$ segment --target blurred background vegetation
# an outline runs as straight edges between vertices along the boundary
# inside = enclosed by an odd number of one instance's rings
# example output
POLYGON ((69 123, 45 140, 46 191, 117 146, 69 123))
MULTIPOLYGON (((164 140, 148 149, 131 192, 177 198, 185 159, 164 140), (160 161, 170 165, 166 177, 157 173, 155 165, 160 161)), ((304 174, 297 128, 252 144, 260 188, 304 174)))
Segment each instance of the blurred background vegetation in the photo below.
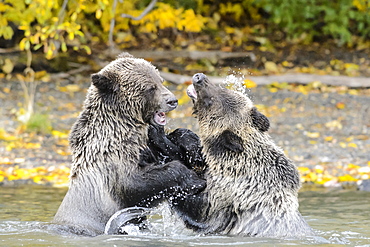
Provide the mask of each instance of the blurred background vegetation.
MULTIPOLYGON (((227 1, 215 0, 99 0, 2 0, 0 6, 0 77, 15 78, 20 82, 24 93, 24 102, 22 111, 18 112, 18 119, 24 123, 29 122, 33 114, 37 81, 50 79, 47 72, 59 72, 69 70, 71 64, 77 67, 89 62, 94 70, 100 68, 101 64, 93 64, 87 56, 94 52, 103 60, 109 60, 120 51, 134 49, 179 51, 214 50, 224 52, 251 52, 250 60, 257 60, 262 56, 264 68, 275 73, 278 69, 272 57, 287 57, 292 50, 302 55, 297 46, 312 46, 320 56, 325 57, 328 51, 323 49, 335 47, 342 49, 349 49, 359 52, 370 47, 370 0, 231 0, 227 1), (264 55, 255 59, 257 52, 271 52, 270 58, 264 55)), ((206 58, 194 64, 183 59, 181 63, 188 63, 187 68, 199 69, 206 67, 208 72, 214 72, 216 61, 206 58)), ((346 70, 355 68, 357 72, 357 65, 332 58, 323 62, 331 67, 343 64, 346 70)), ((284 67, 291 67, 296 65, 285 59, 278 62, 284 67)))
POLYGON ((142 48, 143 41, 151 45, 145 48, 160 47, 165 49, 186 48, 192 45, 199 49, 246 50, 250 44, 258 44, 266 48, 279 42, 289 42, 295 44, 309 44, 316 42, 333 41, 337 46, 358 47, 370 47, 370 1, 366 0, 234 0, 227 1, 215 0, 174 0, 154 1, 154 8, 139 20, 133 20, 150 4, 151 0, 77 0, 73 1, 63 0, 3 0, 0 4, 0 48, 15 46, 22 50, 42 51, 48 59, 53 58, 61 52, 65 52, 69 49, 76 50, 81 49, 90 54, 93 46, 99 44, 116 45, 120 48, 142 48), (202 37, 205 42, 191 43, 187 42, 188 38, 202 37), (109 43, 110 35, 113 42, 109 43))

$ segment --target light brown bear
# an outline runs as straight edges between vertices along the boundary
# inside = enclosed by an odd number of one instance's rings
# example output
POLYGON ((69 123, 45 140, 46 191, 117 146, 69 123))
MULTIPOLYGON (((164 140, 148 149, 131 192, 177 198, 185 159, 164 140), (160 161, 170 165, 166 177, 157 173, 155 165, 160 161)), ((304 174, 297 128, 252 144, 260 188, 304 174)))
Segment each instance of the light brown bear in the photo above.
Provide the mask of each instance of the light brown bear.
POLYGON ((172 205, 181 216, 188 227, 205 234, 221 234, 240 235, 258 237, 296 237, 313 234, 312 230, 300 214, 297 195, 300 187, 300 178, 296 167, 285 155, 282 149, 276 146, 267 132, 269 125, 268 119, 255 108, 251 100, 245 95, 239 92, 230 90, 220 85, 212 84, 204 74, 199 73, 193 76, 193 84, 188 87, 188 94, 193 100, 195 113, 199 123, 199 135, 207 168, 204 175, 207 182, 207 188, 197 196, 190 196, 172 205))
POLYGON ((177 101, 173 94, 162 85, 163 80, 158 71, 153 65, 143 59, 136 58, 125 52, 97 73, 92 75, 92 82, 87 94, 83 110, 72 128, 69 139, 72 153, 72 164, 69 189, 54 218, 53 222, 60 226, 60 230, 78 234, 94 236, 104 233, 104 229, 108 220, 115 212, 128 207, 140 206, 153 207, 166 198, 183 193, 194 194, 205 187, 205 181, 198 178, 195 172, 189 169, 179 161, 166 162, 158 162, 148 147, 148 125, 160 126, 166 124, 165 112, 173 110, 177 105, 177 101))

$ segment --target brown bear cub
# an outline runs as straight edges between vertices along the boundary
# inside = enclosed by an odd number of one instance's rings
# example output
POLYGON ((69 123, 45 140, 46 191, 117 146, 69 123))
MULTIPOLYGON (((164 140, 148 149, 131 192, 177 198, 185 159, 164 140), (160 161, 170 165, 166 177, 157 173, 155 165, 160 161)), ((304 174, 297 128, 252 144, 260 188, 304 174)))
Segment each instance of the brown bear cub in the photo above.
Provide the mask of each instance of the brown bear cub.
POLYGON ((165 112, 173 110, 177 105, 177 101, 173 94, 162 85, 163 80, 155 67, 148 62, 142 59, 135 58, 129 54, 124 53, 90 78, 92 82, 87 94, 83 110, 72 128, 69 140, 72 153, 72 164, 69 189, 54 218, 54 223, 60 226, 60 230, 78 234, 94 236, 104 233, 105 226, 111 216, 116 212, 125 208, 138 206, 151 207, 168 198, 173 198, 180 194, 194 194, 205 187, 205 181, 199 178, 197 174, 179 161, 160 162, 148 147, 148 130, 150 125, 157 126, 162 126, 166 124, 165 112))
POLYGON ((212 233, 261 237, 296 237, 313 234, 312 230, 303 218, 298 210, 298 203, 297 194, 300 187, 300 178, 296 167, 285 155, 282 149, 276 146, 267 132, 269 125, 268 119, 255 108, 251 100, 244 94, 211 83, 203 73, 193 75, 193 84, 188 87, 188 94, 193 100, 195 113, 199 123, 199 135, 207 168, 204 175, 207 182, 207 188, 197 196, 190 196, 183 200, 179 200, 173 206, 183 219, 187 226, 199 232, 207 234, 212 233))

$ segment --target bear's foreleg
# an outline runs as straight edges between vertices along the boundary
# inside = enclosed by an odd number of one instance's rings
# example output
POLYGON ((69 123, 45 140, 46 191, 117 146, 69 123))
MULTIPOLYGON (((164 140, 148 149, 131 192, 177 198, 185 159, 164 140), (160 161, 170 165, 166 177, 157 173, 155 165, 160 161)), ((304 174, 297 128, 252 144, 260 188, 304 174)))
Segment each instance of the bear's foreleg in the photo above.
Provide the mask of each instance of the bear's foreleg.
POLYGON ((165 163, 170 161, 177 160, 181 161, 184 165, 191 169, 195 170, 199 175, 203 175, 206 166, 204 160, 201 146, 199 137, 195 133, 188 129, 179 128, 167 135, 165 133, 163 126, 150 126, 148 132, 148 146, 153 153, 156 158, 161 162, 165 163))
POLYGON ((182 161, 182 157, 180 147, 176 146, 171 140, 169 140, 165 133, 164 128, 163 126, 158 126, 150 125, 148 129, 148 143, 147 143, 149 148, 160 163, 166 163, 171 161, 176 160, 182 161))
POLYGON ((184 197, 180 198, 175 198, 174 200, 170 200, 170 204, 171 206, 184 222, 187 227, 196 231, 201 232, 205 231, 210 227, 206 223, 206 213, 208 205, 207 200, 207 194, 203 192, 193 195, 188 195, 184 197))
POLYGON ((180 162, 178 161, 174 161, 164 164, 156 164, 141 166, 140 169, 140 173, 135 174, 128 178, 125 190, 126 198, 125 206, 132 206, 153 207, 157 205, 165 199, 173 199, 195 194, 203 190, 206 186, 205 180, 199 178, 195 172, 189 169, 180 162))

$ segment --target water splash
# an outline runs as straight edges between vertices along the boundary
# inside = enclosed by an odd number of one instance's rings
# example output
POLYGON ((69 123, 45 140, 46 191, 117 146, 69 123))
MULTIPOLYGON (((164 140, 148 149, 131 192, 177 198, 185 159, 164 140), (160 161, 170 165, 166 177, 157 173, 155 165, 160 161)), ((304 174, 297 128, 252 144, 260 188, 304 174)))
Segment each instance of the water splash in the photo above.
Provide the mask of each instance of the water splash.
POLYGON ((168 203, 161 203, 158 207, 154 208, 149 216, 150 223, 150 232, 156 236, 169 236, 172 238, 182 238, 196 235, 196 233, 186 227, 182 220, 180 218, 171 208, 168 203))
POLYGON ((245 86, 245 75, 241 73, 233 73, 229 75, 223 80, 223 82, 226 87, 232 90, 240 92, 247 95, 250 90, 245 86))

